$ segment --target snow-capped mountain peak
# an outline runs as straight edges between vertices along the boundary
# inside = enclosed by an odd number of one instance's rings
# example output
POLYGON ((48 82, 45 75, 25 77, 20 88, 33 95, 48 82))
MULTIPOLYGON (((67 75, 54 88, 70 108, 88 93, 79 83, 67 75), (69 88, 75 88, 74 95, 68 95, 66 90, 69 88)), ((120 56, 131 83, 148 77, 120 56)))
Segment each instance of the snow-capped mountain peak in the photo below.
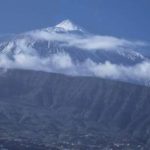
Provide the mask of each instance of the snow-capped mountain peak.
POLYGON ((5 40, 0 40, 0 68, 12 68, 27 69, 45 71, 50 72, 61 73, 69 75, 90 76, 97 76, 105 78, 116 79, 126 81, 137 82, 142 83, 146 81, 150 80, 148 71, 150 65, 149 52, 145 51, 146 55, 139 49, 143 48, 138 44, 139 42, 122 39, 116 37, 90 34, 78 26, 74 25, 70 20, 66 20, 55 26, 35 30, 20 34, 5 40), (140 72, 141 71, 139 77, 136 72, 140 72))
POLYGON ((81 31, 82 29, 73 23, 69 20, 65 20, 55 26, 56 28, 60 28, 66 31, 77 31, 77 30, 81 31))

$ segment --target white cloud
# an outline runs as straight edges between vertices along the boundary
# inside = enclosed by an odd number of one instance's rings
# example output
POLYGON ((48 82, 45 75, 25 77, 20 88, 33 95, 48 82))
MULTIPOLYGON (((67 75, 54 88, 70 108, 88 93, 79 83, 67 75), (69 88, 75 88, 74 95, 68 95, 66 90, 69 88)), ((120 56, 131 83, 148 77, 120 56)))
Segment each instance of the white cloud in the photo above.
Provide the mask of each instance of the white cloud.
POLYGON ((138 64, 132 66, 128 66, 113 64, 108 61, 102 64, 102 63, 97 64, 97 63, 88 60, 85 64, 90 71, 96 76, 98 76, 104 78, 117 79, 127 81, 137 81, 141 82, 148 81, 150 80, 150 62, 148 61, 143 61, 142 63, 138 63, 138 64))
POLYGON ((73 71, 74 65, 69 55, 64 53, 54 54, 49 57, 44 58, 40 57, 37 55, 32 55, 21 53, 13 55, 15 56, 12 57, 14 58, 10 58, 4 54, 2 55, 0 55, 0 68, 8 68, 6 69, 12 68, 29 69, 34 70, 38 70, 50 72, 56 72, 65 73, 71 74, 72 69, 73 71), (67 70, 70 70, 70 72, 69 71, 67 70))
POLYGON ((127 81, 137 81, 142 82, 150 80, 150 63, 149 61, 145 61, 141 63, 132 66, 128 66, 113 64, 108 61, 104 63, 96 63, 89 59, 81 63, 74 63, 69 55, 64 53, 58 53, 60 54, 55 54, 50 57, 45 58, 41 58, 37 56, 33 56, 26 54, 16 54, 13 59, 13 60, 9 59, 6 55, 0 55, 0 67, 7 68, 19 68, 24 69, 39 70, 49 72, 53 72, 62 73, 70 75, 79 75, 84 76, 82 75, 92 76, 96 76, 104 78, 117 79, 127 81))
POLYGON ((68 54, 64 53, 57 53, 59 54, 54 54, 51 58, 52 63, 55 64, 56 67, 58 67, 58 69, 70 68, 73 67, 73 63, 70 56, 68 54))
POLYGON ((38 39, 39 40, 56 41, 57 41, 61 42, 63 46, 67 46, 65 47, 71 46, 86 50, 114 50, 121 47, 123 48, 126 47, 130 47, 130 48, 138 46, 146 46, 147 44, 147 43, 140 41, 129 41, 121 38, 117 38, 112 36, 108 36, 92 35, 89 34, 83 35, 67 33, 48 32, 43 30, 39 31, 29 32, 28 34, 34 38, 38 39))

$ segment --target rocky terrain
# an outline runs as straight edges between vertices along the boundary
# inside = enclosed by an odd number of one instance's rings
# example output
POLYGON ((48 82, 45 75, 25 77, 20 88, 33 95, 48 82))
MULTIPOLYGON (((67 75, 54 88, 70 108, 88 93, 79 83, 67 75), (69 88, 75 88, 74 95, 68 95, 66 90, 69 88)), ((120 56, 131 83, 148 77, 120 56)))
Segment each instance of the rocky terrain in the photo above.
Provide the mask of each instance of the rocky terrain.
POLYGON ((35 149, 32 147, 39 147, 37 149, 74 149, 76 150, 83 149, 128 150, 148 150, 150 142, 150 115, 149 117, 150 109, 150 88, 145 86, 135 85, 123 82, 109 80, 93 77, 75 77, 51 73, 39 72, 40 71, 17 70, 9 70, 5 71, 1 71, 0 76, 0 146, 5 149, 10 149, 9 145, 13 145, 22 146, 18 149, 35 149))

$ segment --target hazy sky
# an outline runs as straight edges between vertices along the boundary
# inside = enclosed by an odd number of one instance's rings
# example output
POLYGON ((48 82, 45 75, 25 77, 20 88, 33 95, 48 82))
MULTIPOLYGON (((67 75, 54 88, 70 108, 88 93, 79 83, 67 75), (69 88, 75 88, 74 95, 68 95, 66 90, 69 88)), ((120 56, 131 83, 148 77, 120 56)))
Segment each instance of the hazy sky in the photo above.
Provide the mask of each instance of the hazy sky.
POLYGON ((56 24, 60 22, 65 19, 69 19, 88 30, 90 32, 100 34, 111 35, 131 39, 137 39, 150 41, 150 0, 0 0, 0 35, 11 33, 18 33, 38 28, 48 27, 56 24))

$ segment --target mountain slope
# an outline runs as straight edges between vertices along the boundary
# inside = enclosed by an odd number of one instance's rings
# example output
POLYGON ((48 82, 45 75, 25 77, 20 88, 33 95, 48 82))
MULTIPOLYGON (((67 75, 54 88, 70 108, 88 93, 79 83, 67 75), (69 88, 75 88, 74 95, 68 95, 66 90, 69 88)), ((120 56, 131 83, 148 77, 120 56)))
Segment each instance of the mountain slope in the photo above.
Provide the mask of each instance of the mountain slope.
MULTIPOLYGON (((122 47, 121 43, 117 43, 117 39, 113 38, 114 37, 101 36, 99 37, 95 35, 95 36, 85 31, 70 21, 66 20, 53 27, 46 28, 39 30, 32 31, 12 37, 12 40, 9 40, 0 44, 0 50, 2 54, 4 53, 13 57, 14 54, 19 53, 32 53, 33 48, 37 53, 38 55, 47 57, 52 54, 55 53, 64 52, 69 54, 73 60, 80 61, 78 62, 83 61, 89 58, 95 62, 104 62, 108 60, 109 61, 114 63, 127 64, 129 65, 132 64, 143 61, 145 59, 143 55, 138 52, 134 51, 134 49, 128 49, 127 47, 131 44, 124 40, 120 41, 121 42, 125 42, 126 46, 122 47), (101 39, 96 39, 94 40, 99 40, 99 46, 89 46, 89 49, 96 49, 94 50, 85 50, 87 49, 86 45, 84 49, 81 44, 87 44, 86 40, 90 40, 89 37, 92 37, 90 43, 95 38, 99 38, 101 39), (114 43, 113 47, 109 46, 109 42, 113 42, 114 43), (109 50, 105 51, 105 49, 114 49, 112 48, 117 48, 114 50, 109 50), (67 43, 68 41, 69 39, 72 43, 67 43), (85 42, 85 43, 80 43, 80 40, 84 42, 85 42), (75 44, 79 44, 79 45, 78 46, 75 44)), ((135 44, 137 43, 132 43, 135 44)))
POLYGON ((149 115, 150 111, 150 103, 149 99, 150 95, 150 88, 141 86, 101 79, 100 78, 84 77, 74 77, 56 74, 52 74, 41 72, 17 70, 9 70, 0 74, 0 137, 5 138, 9 137, 13 138, 23 138, 37 140, 47 143, 68 141, 73 142, 79 142, 86 145, 90 144, 96 145, 105 145, 109 141, 110 143, 119 142, 123 142, 123 140, 127 140, 126 142, 137 146, 141 144, 148 145, 150 125, 150 119, 149 115), (106 141, 102 144, 102 136, 106 141), (97 141, 97 143, 94 143, 93 138, 97 141), (89 138, 85 137, 89 134, 89 138))

